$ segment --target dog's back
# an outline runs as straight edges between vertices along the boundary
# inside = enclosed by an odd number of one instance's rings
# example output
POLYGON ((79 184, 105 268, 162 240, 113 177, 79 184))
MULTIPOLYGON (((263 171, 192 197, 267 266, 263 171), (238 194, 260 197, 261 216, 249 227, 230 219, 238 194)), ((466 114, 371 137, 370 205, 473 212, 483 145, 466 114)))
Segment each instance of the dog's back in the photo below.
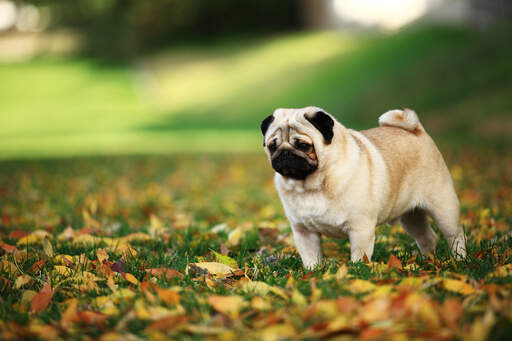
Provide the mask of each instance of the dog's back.
POLYGON ((422 197, 432 188, 451 184, 451 177, 441 154, 433 141, 423 128, 414 111, 407 109, 403 111, 399 110, 388 111, 379 118, 380 127, 362 131, 360 132, 376 147, 386 164, 390 188, 390 195, 389 199, 392 206, 401 206, 400 200, 408 201, 411 197, 415 201, 422 201, 422 197))

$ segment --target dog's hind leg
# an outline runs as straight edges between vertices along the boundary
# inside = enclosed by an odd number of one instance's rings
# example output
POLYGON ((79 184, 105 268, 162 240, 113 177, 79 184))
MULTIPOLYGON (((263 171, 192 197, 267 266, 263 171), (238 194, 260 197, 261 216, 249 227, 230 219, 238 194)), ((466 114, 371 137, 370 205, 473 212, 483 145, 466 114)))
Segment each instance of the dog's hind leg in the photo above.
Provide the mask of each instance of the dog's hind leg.
POLYGON ((428 220, 427 213, 422 209, 416 208, 409 211, 403 215, 400 220, 404 229, 411 237, 415 239, 420 250, 423 255, 427 255, 434 252, 438 237, 436 233, 433 230, 428 220))
POLYGON ((465 258, 466 254, 466 238, 463 230, 460 224, 459 215, 459 203, 455 191, 452 186, 445 186, 443 189, 443 193, 438 193, 435 197, 428 205, 428 210, 429 214, 433 219, 436 224, 447 240, 449 246, 454 257, 459 260, 465 258))

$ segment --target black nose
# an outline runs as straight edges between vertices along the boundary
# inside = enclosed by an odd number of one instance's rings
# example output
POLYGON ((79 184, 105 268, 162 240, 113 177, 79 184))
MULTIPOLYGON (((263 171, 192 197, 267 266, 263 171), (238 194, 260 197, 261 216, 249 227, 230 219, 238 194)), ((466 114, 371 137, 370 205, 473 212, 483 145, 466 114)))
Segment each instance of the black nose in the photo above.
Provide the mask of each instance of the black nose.
POLYGON ((316 166, 312 165, 304 158, 295 154, 289 150, 283 150, 279 155, 272 160, 272 166, 275 171, 286 177, 289 177, 294 179, 303 180, 316 169, 316 166))

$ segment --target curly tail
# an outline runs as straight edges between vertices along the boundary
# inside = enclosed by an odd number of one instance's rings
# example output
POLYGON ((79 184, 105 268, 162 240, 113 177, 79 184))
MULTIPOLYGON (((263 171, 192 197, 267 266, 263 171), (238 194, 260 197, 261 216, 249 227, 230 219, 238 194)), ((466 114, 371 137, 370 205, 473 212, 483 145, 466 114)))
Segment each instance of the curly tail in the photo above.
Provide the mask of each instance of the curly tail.
POLYGON ((406 108, 403 110, 391 110, 386 112, 379 117, 379 126, 388 126, 397 127, 413 132, 424 131, 423 127, 419 121, 417 114, 413 110, 406 108))

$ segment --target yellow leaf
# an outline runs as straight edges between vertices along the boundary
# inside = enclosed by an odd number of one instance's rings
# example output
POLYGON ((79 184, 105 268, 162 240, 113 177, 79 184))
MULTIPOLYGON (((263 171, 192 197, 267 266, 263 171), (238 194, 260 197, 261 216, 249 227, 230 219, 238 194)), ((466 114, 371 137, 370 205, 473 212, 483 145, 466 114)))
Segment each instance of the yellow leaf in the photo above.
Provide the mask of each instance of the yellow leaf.
POLYGON ((134 298, 135 296, 135 292, 127 288, 121 288, 116 291, 111 295, 109 296, 118 302, 120 300, 130 300, 134 298))
POLYGON ((91 216, 86 210, 83 210, 82 213, 83 218, 84 222, 87 227, 95 228, 99 228, 101 226, 99 222, 93 218, 91 216))
POLYGON ((445 278, 443 281, 443 285, 446 290, 458 293, 463 295, 467 295, 471 294, 475 291, 473 287, 467 283, 459 280, 445 278))
POLYGON ((120 242, 123 243, 128 243, 134 241, 145 241, 152 240, 152 237, 144 233, 140 232, 136 233, 133 233, 128 235, 121 238, 120 237, 120 242))
POLYGON ((72 256, 63 254, 59 254, 54 257, 54 262, 59 264, 68 265, 73 264, 74 260, 72 256))
POLYGON ((199 263, 191 263, 190 265, 190 269, 188 270, 193 270, 195 271, 194 267, 200 269, 213 275, 226 275, 230 274, 236 270, 225 264, 220 263, 216 262, 201 262, 199 263))
POLYGON ((5 260, 1 260, 0 263, 0 271, 6 272, 10 274, 14 274, 17 272, 17 268, 16 267, 12 262, 5 260))
POLYGON ((54 255, 54 253, 52 245, 49 239, 47 238, 43 238, 43 249, 47 257, 52 258, 54 255))
POLYGON ((104 249, 100 248, 98 248, 96 252, 97 257, 99 262, 102 263, 103 263, 104 260, 108 260, 109 258, 108 254, 107 253, 104 249))
POLYGON ((65 266, 57 265, 54 266, 53 274, 56 275, 65 276, 69 276, 72 274, 72 270, 69 268, 65 266))
POLYGON ((49 238, 53 238, 52 237, 47 231, 43 230, 36 230, 30 234, 18 240, 17 245, 20 245, 33 244, 41 242, 45 237, 49 238))
POLYGON ((276 295, 286 300, 288 299, 288 297, 284 290, 278 287, 276 287, 272 286, 271 288, 270 286, 270 291, 276 295))
POLYGON ((263 329, 259 332, 258 339, 269 341, 275 341, 287 339, 294 339, 294 337, 297 334, 294 328, 289 324, 282 324, 278 325, 273 325, 269 327, 263 329))
POLYGON ((242 230, 239 226, 229 233, 228 238, 226 242, 226 246, 236 246, 240 244, 242 234, 242 230))
POLYGON ((119 243, 115 245, 114 244, 109 246, 105 248, 106 251, 113 252, 115 255, 120 256, 129 256, 134 257, 137 255, 137 251, 129 245, 127 244, 119 243))
POLYGON ((125 279, 129 282, 135 285, 138 285, 139 283, 139 282, 132 274, 128 273, 127 272, 124 276, 125 279))
POLYGON ((21 304, 25 305, 30 303, 35 295, 37 294, 37 292, 32 290, 25 290, 22 295, 21 302, 21 304))
POLYGON ((98 244, 101 240, 100 238, 93 236, 89 234, 81 234, 73 239, 73 243, 78 244, 98 244))
POLYGON ((22 287, 26 284, 30 283, 32 280, 32 278, 26 274, 22 274, 22 275, 16 278, 14 285, 16 289, 20 289, 22 287))
POLYGON ((420 319, 424 321, 429 327, 433 329, 438 328, 440 327, 440 323, 439 314, 434 308, 430 301, 429 300, 425 300, 421 306, 419 310, 419 313, 420 319))
POLYGON ((305 307, 308 305, 307 300, 304 295, 303 296, 301 292, 296 289, 294 289, 292 293, 291 301, 297 306, 300 307, 305 307))
POLYGON ((149 320, 157 320, 165 317, 172 316, 181 315, 185 312, 183 308, 179 304, 173 310, 160 306, 147 306, 142 299, 135 300, 134 307, 135 313, 138 319, 149 320))
POLYGON ((344 264, 341 266, 340 266, 336 273, 336 279, 337 281, 341 281, 347 275, 348 271, 348 269, 346 265, 344 264))
POLYGON ((62 313, 61 322, 61 323, 64 327, 65 328, 69 328, 69 327, 73 322, 76 316, 79 302, 79 300, 75 298, 72 298, 67 301, 67 306, 66 310, 62 313))
POLYGON ((348 289, 354 293, 362 293, 369 292, 375 290, 377 286, 373 283, 367 280, 355 279, 350 284, 348 289))
POLYGON ((246 306, 246 303, 242 297, 237 295, 225 296, 213 295, 208 298, 208 303, 217 311, 227 315, 232 318, 238 318, 240 310, 246 306))
POLYGON ((153 214, 151 214, 150 217, 150 227, 156 229, 162 229, 164 226, 160 219, 153 214))
POLYGON ((492 277, 503 277, 512 276, 512 264, 507 264, 499 267, 493 272, 489 275, 492 277))
POLYGON ((238 265, 236 261, 230 257, 228 256, 223 255, 217 252, 213 251, 213 252, 215 256, 215 260, 220 263, 225 264, 233 268, 238 268, 238 265))
POLYGON ((426 281, 425 278, 419 277, 405 277, 407 278, 403 278, 400 282, 400 286, 404 286, 414 288, 420 288, 425 282, 426 281))
POLYGON ((262 296, 266 295, 270 290, 270 286, 267 283, 259 281, 251 281, 249 282, 244 282, 241 287, 241 291, 248 293, 262 296))

